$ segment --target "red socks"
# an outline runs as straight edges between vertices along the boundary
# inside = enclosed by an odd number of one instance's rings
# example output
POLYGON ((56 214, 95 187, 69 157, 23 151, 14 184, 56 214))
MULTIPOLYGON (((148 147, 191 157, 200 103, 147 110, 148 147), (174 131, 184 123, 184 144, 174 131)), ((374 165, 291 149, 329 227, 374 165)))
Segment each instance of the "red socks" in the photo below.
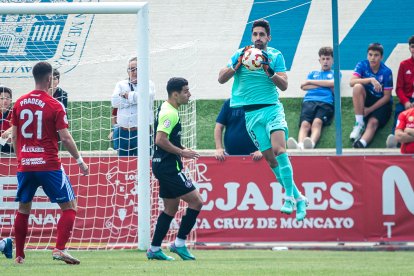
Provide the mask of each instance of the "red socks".
POLYGON ((20 257, 25 258, 24 250, 25 244, 25 240, 27 235, 28 229, 28 222, 29 214, 23 214, 19 212, 18 211, 15 218, 14 227, 15 235, 16 253, 16 257, 20 257))
POLYGON ((73 227, 76 214, 76 211, 72 209, 67 209, 69 210, 64 210, 60 219, 57 225, 57 235, 56 248, 60 250, 64 250, 67 242, 70 238, 73 227))
MULTIPOLYGON (((57 238, 56 247, 60 250, 64 250, 67 242, 70 238, 73 227, 76 214, 76 211, 72 209, 69 209, 62 212, 62 215, 58 223, 57 228, 57 238)), ((27 235, 28 229, 28 224, 29 214, 23 214, 18 211, 15 218, 14 227, 15 236, 16 252, 16 257, 20 257, 25 258, 24 250, 25 244, 25 240, 27 235)))

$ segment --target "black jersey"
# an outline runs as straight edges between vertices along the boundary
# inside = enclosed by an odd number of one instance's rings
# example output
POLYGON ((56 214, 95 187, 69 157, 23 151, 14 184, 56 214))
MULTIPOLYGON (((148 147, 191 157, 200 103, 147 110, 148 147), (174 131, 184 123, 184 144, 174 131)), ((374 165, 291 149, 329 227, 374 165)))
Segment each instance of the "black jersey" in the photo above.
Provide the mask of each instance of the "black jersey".
MULTIPOLYGON (((166 101, 158 109, 157 114, 155 120, 155 129, 154 142, 156 138, 157 132, 161 131, 166 133, 170 142, 176 147, 183 148, 181 144, 181 124, 177 109, 172 106, 171 104, 166 101)), ((156 165, 158 169, 162 170, 169 171, 173 169, 176 171, 181 171, 183 167, 182 161, 180 156, 166 151, 160 147, 155 144, 155 149, 152 160, 154 170, 154 165, 156 165)))

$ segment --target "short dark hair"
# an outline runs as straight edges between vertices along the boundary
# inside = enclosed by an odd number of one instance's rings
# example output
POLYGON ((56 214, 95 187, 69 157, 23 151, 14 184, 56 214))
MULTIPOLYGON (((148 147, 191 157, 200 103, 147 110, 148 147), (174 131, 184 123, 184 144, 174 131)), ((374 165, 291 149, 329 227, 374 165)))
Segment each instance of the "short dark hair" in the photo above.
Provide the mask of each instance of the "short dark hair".
POLYGON ((320 58, 323 54, 325 56, 329 56, 333 57, 333 51, 332 47, 321 47, 319 50, 318 54, 320 58))
POLYGON ((41 83, 46 81, 47 80, 46 78, 50 76, 52 73, 52 71, 53 69, 51 64, 47 62, 39 62, 33 67, 32 72, 33 75, 36 83, 41 83))
POLYGON ((173 77, 172 79, 171 77, 167 83, 167 87, 168 96, 171 96, 173 92, 181 92, 182 88, 187 85, 188 85, 188 81, 186 79, 179 77, 173 77))
POLYGON ((12 90, 9 88, 3 85, 0 85, 0 93, 7 93, 11 96, 9 97, 12 98, 12 90))
POLYGON ((59 70, 55 68, 54 70, 53 68, 53 77, 58 79, 59 81, 60 77, 60 73, 59 70))
POLYGON ((414 44, 414 35, 410 37, 408 41, 409 45, 414 44))
POLYGON ((252 27, 252 32, 255 27, 263 27, 266 31, 267 35, 269 36, 271 31, 270 29, 270 25, 268 21, 264 19, 259 19, 255 21, 254 20, 252 27))
POLYGON ((382 45, 380 43, 376 42, 375 43, 371 43, 368 47, 367 52, 371 50, 373 51, 377 51, 380 52, 381 56, 383 56, 384 49, 382 45))

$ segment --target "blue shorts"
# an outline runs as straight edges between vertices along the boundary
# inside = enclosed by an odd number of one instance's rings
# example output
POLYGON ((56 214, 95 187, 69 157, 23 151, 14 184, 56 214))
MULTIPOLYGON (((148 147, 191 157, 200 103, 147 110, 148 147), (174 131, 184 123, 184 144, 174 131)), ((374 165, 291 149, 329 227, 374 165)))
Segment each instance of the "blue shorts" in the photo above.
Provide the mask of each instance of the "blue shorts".
POLYGON ((255 110, 245 111, 246 127, 248 133, 257 148, 262 152, 271 148, 272 148, 270 137, 271 133, 275 131, 280 130, 284 131, 285 135, 285 140, 287 140, 288 134, 288 129, 287 124, 285 118, 284 109, 282 103, 278 102, 277 104, 268 106, 261 108, 255 110))
POLYGON ((120 127, 114 127, 113 132, 113 136, 112 138, 113 142, 113 146, 114 150, 118 150, 119 148, 119 143, 120 137, 119 139, 120 133, 120 127))
POLYGON ((63 203, 71 201, 75 199, 75 195, 71 185, 67 176, 63 170, 58 170, 54 171, 44 171, 22 172, 17 172, 18 185, 17 194, 15 200, 16 202, 27 203, 32 201, 38 187, 41 186, 46 194, 49 198, 52 203, 63 203))
POLYGON ((120 128, 119 133, 119 146, 118 150, 119 156, 137 156, 138 154, 138 143, 137 134, 138 136, 137 130, 131 130, 131 131, 120 128))

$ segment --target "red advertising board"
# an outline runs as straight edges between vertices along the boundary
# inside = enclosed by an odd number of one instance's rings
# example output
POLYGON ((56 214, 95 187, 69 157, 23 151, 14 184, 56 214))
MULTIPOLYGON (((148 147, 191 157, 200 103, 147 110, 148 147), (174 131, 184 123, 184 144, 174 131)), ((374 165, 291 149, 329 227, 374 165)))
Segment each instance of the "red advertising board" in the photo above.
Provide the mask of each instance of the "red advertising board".
MULTIPOLYGON (((308 217, 302 222, 296 221, 294 214, 289 216, 281 214, 279 210, 282 204, 283 190, 264 160, 256 162, 247 157, 228 157, 224 162, 220 162, 211 157, 203 157, 197 160, 195 180, 204 201, 204 206, 197 221, 197 242, 265 242, 288 241, 414 241, 414 160, 412 156, 292 156, 291 160, 294 170, 294 177, 297 187, 309 198, 308 217)), ((104 158, 93 157, 84 159, 90 164, 90 177, 80 176, 78 166, 69 158, 63 158, 64 166, 77 195, 79 206, 72 242, 108 243, 112 244, 129 243, 137 244, 137 202, 138 198, 136 186, 136 159, 120 159, 116 157, 104 158)), ((2 158, 0 169, 0 237, 11 234, 16 205, 13 201, 16 189, 15 164, 7 164, 9 159, 2 158)), ((40 196, 36 198, 30 224, 31 228, 32 242, 49 242, 60 214, 57 205, 48 203, 47 198, 40 192, 40 196)))
POLYGON ((208 242, 239 242, 254 241, 258 242, 277 241, 405 241, 414 241, 414 159, 408 156, 293 156, 291 160, 294 170, 294 177, 297 187, 309 198, 308 216, 302 223, 295 220, 294 214, 288 216, 280 213, 283 195, 281 187, 277 182, 272 172, 267 166, 265 161, 255 162, 249 158, 229 157, 223 164, 211 158, 199 158, 197 181, 205 202, 204 209, 198 221, 197 240, 208 242))

